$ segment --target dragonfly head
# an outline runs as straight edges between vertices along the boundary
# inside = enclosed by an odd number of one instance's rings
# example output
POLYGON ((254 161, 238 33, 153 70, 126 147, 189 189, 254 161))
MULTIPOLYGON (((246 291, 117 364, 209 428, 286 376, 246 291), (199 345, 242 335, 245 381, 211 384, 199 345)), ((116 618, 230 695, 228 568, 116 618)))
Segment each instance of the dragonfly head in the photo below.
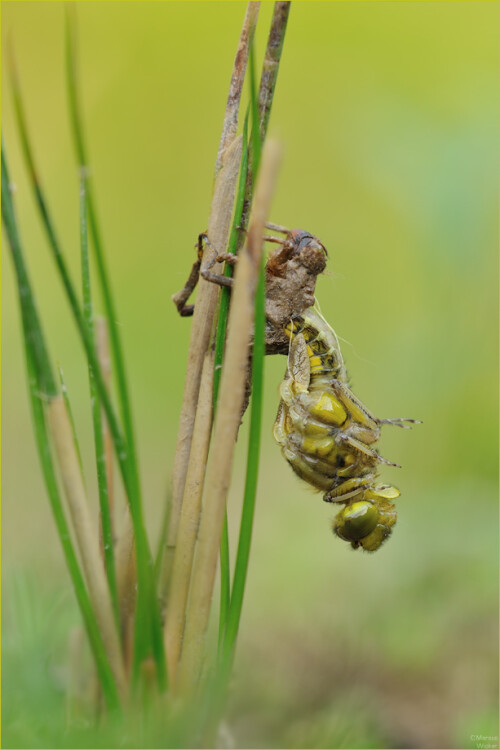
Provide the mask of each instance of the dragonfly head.
POLYGON ((309 270, 314 274, 317 275, 325 269, 328 256, 326 248, 318 238, 308 232, 298 229, 290 231, 290 239, 293 246, 293 254, 296 258, 300 258, 300 262, 309 270))

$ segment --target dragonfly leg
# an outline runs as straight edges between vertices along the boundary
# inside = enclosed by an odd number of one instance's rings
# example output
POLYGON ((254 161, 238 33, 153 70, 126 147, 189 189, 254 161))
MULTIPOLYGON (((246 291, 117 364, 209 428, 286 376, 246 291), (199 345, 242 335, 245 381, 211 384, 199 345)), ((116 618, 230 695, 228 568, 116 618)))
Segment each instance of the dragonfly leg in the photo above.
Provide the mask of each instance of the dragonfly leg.
POLYGON ((348 479, 333 489, 325 493, 323 500, 326 502, 337 503, 343 503, 363 493, 363 492, 373 479, 372 475, 368 475, 367 477, 357 477, 348 479))
POLYGON ((218 262, 226 262, 232 266, 236 264, 237 260, 237 256, 229 253, 218 253, 214 247, 211 244, 206 234, 200 235, 200 236, 212 253, 212 257, 202 262, 200 270, 200 275, 206 280, 219 285, 231 288, 233 284, 233 279, 230 277, 213 273, 210 269, 218 262))
POLYGON ((411 429, 412 424, 422 424, 421 420, 412 419, 408 418, 391 418, 387 419, 381 419, 377 420, 379 424, 389 424, 393 425, 398 426, 404 429, 411 429))
POLYGON ((342 381, 338 380, 332 380, 332 387, 339 400, 344 404, 355 422, 368 428, 375 429, 379 421, 342 381))
POLYGON ((290 230, 288 228, 269 222, 268 221, 265 225, 267 229, 285 234, 287 235, 290 234, 290 230))
POLYGON ((204 234, 200 234, 197 242, 195 246, 197 250, 197 258, 193 265, 188 278, 182 290, 173 295, 172 299, 178 311, 181 316, 191 316, 194 311, 194 305, 186 305, 187 301, 197 285, 199 277, 203 254, 203 240, 204 234))
POLYGON ((187 301, 193 292, 198 282, 200 275, 206 280, 219 285, 231 288, 233 282, 232 278, 216 274, 211 271, 216 262, 226 262, 234 267, 238 257, 228 253, 218 253, 211 244, 206 233, 201 233, 195 246, 197 253, 197 258, 193 265, 188 278, 182 290, 173 295, 172 299, 178 311, 181 316, 191 316, 194 311, 194 305, 187 305, 187 301), (203 254, 205 244, 213 254, 210 259, 203 261, 203 254))
POLYGON ((395 467, 402 468, 397 464, 393 463, 379 455, 376 451, 372 449, 364 443, 348 434, 341 432, 336 437, 335 442, 340 446, 347 447, 353 450, 354 452, 362 455, 369 459, 395 467))

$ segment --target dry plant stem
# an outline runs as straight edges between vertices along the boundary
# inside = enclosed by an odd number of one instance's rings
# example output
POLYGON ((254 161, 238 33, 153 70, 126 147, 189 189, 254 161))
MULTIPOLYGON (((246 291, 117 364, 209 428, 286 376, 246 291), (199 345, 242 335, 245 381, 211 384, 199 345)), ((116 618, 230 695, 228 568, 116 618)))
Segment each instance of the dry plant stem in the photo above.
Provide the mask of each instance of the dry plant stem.
POLYGON ((136 602, 137 584, 137 576, 133 526, 128 504, 125 509, 121 527, 115 549, 115 560, 120 621, 126 670, 129 675, 132 666, 133 652, 133 620, 136 602))
POLYGON ((191 454, 187 474, 173 566, 165 628, 165 650, 168 662, 169 679, 171 687, 175 686, 176 674, 181 647, 187 600, 200 514, 204 479, 212 422, 212 413, 214 369, 214 354, 210 349, 205 356, 195 422, 191 454))
MULTIPOLYGON (((174 460, 170 516, 161 579, 161 597, 166 598, 175 548, 181 506, 189 458, 204 355, 208 347, 217 301, 218 290, 210 283, 200 279, 190 338, 186 379, 174 460)), ((208 227, 208 233, 213 245, 221 251, 225 250, 229 236, 231 216, 238 176, 241 148, 241 138, 235 139, 238 112, 251 41, 255 30, 260 2, 249 2, 247 8, 234 65, 216 163, 214 191, 208 227)), ((216 264, 213 272, 220 273, 220 264, 216 264)))
MULTIPOLYGON (((106 318, 101 317, 97 317, 95 322, 97 354, 105 385, 109 392, 111 377, 111 363, 109 347, 109 337, 106 318)), ((101 408, 101 418, 106 465, 108 496, 109 509, 113 528, 114 528, 113 516, 114 512, 114 495, 113 472, 113 446, 112 439, 104 409, 101 408)))
MULTIPOLYGON (((126 504, 119 536, 117 540, 114 502, 113 443, 104 409, 101 409, 101 421, 105 454, 109 509, 113 534, 118 601, 118 605, 122 651, 124 655, 125 669, 128 676, 131 672, 133 657, 133 637, 134 615, 137 597, 137 576, 134 533, 132 519, 128 504, 126 504)), ((106 387, 110 390, 111 378, 111 360, 109 346, 109 333, 106 319, 99 316, 96 320, 96 340, 97 354, 106 387)))
MULTIPOLYGON (((126 672, 129 674, 132 662, 133 636, 133 618, 136 601, 136 593, 137 577, 133 525, 128 504, 125 508, 120 534, 116 541, 114 510, 113 457, 113 447, 111 435, 104 410, 102 410, 102 427, 105 452, 108 494, 109 507, 116 545, 115 550, 115 565, 117 584, 120 623, 126 672)), ((110 389, 111 375, 111 363, 107 320, 102 317, 96 317, 96 342, 98 358, 106 388, 110 389)))
POLYGON ((224 151, 234 138, 237 131, 239 107, 248 58, 250 45, 255 31, 260 6, 260 2, 255 2, 251 0, 248 4, 234 64, 226 106, 224 120, 216 163, 215 173, 216 177, 221 167, 224 151))
POLYGON ((232 458, 240 421, 247 374, 248 350, 253 325, 254 299, 260 265, 264 228, 271 201, 279 159, 279 150, 276 144, 269 142, 264 149, 253 214, 253 219, 246 247, 240 255, 236 271, 232 303, 229 318, 226 351, 221 379, 220 392, 223 396, 217 409, 210 457, 205 483, 203 506, 196 556, 193 569, 191 590, 187 613, 184 640, 180 663, 178 684, 180 692, 189 694, 195 687, 200 671, 206 630, 208 622, 218 557, 227 494, 230 481, 232 458))
POLYGON ((48 403, 48 421, 58 460, 61 476, 65 491, 90 595, 113 674, 121 697, 126 697, 127 689, 124 664, 104 568, 99 549, 98 537, 93 525, 81 474, 80 467, 75 449, 70 421, 62 396, 57 396, 48 403))
MULTIPOLYGON (((164 569, 166 576, 170 577, 174 554, 183 495, 190 452, 204 356, 208 346, 217 304, 218 288, 209 282, 200 279, 191 332, 184 396, 181 413, 174 466, 170 517, 167 535, 167 547, 165 552, 164 569)), ((213 246, 217 248, 226 248, 231 224, 231 219, 241 157, 242 137, 237 137, 227 148, 224 155, 221 169, 216 180, 208 231, 213 246)), ((215 264, 214 273, 220 273, 221 264, 215 264)))

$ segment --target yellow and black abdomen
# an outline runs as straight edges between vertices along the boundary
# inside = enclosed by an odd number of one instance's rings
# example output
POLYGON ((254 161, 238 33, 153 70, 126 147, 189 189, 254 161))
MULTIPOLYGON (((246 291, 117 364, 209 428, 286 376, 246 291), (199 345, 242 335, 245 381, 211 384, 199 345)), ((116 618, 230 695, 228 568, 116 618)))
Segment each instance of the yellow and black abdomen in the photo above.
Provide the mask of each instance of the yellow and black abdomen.
POLYGON ((381 457, 374 447, 380 436, 380 425, 385 422, 399 423, 405 420, 378 420, 348 388, 345 368, 336 335, 317 309, 309 308, 300 316, 293 318, 286 328, 290 341, 287 371, 280 387, 280 404, 273 432, 285 458, 299 477, 318 490, 324 492, 324 500, 346 506, 337 515, 333 527, 336 534, 356 547, 360 546, 369 551, 376 550, 389 535, 396 520, 396 513, 392 500, 399 496, 399 492, 394 486, 376 483, 379 463, 390 463, 381 457))
POLYGON ((346 372, 337 336, 317 308, 308 308, 302 315, 291 320, 286 329, 287 333, 291 340, 300 333, 304 338, 307 348, 310 372, 310 387, 315 388, 334 379, 347 382, 346 372))

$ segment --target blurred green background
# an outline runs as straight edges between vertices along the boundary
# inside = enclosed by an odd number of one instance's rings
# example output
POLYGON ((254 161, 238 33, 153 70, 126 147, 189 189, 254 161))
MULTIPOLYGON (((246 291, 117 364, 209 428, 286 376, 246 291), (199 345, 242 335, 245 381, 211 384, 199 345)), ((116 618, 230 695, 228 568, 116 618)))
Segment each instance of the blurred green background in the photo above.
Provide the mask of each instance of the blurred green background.
MULTIPOLYGON (((317 290, 323 313, 340 335, 354 390, 378 416, 412 416, 425 422, 410 432, 384 428, 382 454, 404 466, 401 470, 384 467, 382 477, 400 486, 399 521, 391 539, 375 556, 353 551, 329 532, 332 509, 294 476, 271 437, 285 359, 267 359, 262 460, 251 561, 228 720, 234 747, 476 747, 475 735, 497 736, 497 492, 498 2, 293 2, 269 133, 283 143, 284 158, 271 218, 276 222, 313 231, 329 249, 331 263, 317 290)), ((182 286, 192 262, 195 235, 206 228, 215 160, 230 73, 246 4, 238 2, 77 2, 85 118, 99 210, 130 379, 148 524, 154 544, 171 472, 191 321, 179 318, 169 297, 182 286)), ((2 428, 3 432, 3 746, 45 747, 70 741, 63 731, 68 631, 80 622, 44 491, 32 437, 11 261, 4 247, 2 428)), ((78 178, 69 131, 64 72, 64 4, 45 2, 3 2, 2 7, 2 63, 8 36, 14 44, 39 169, 74 278, 78 278, 78 178)), ((89 489, 94 490, 90 417, 84 360, 34 206, 20 155, 7 70, 2 64, 2 125, 25 247, 52 354, 64 368, 81 439, 89 489)), ((243 426, 229 503, 232 551, 236 543, 244 470, 246 430, 243 426)), ((261 60, 273 6, 265 1, 261 9, 256 50, 261 60)))

